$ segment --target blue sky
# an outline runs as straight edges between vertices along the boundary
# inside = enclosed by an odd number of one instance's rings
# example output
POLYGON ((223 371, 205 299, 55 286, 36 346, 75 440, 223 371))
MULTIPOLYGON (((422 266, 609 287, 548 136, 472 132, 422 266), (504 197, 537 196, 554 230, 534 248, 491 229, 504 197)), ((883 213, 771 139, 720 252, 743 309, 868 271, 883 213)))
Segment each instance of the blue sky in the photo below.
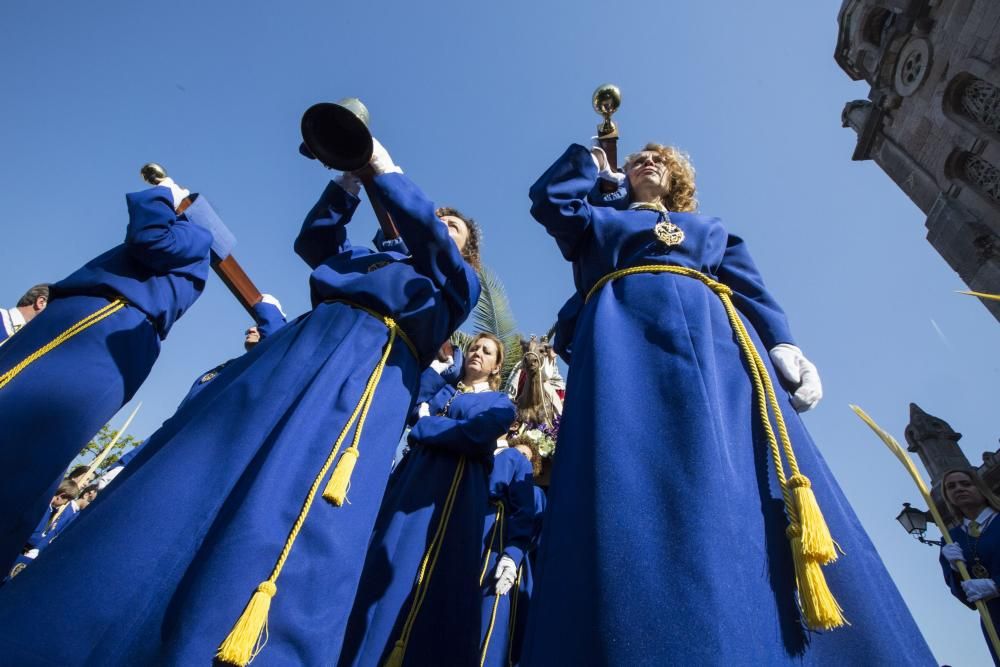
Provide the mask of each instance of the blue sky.
MULTIPOLYGON (((910 400, 953 424, 973 461, 997 446, 998 324, 975 299, 953 293, 964 286, 925 240, 924 216, 872 162, 850 162, 856 135, 839 124, 844 102, 866 96, 867 84, 851 82, 833 61, 839 3, 702 1, 438 3, 369 2, 177 2, 163 6, 111 0, 103 3, 4 3, 0 8, 0 180, 4 242, 0 247, 0 302, 9 307, 31 283, 57 280, 122 239, 126 218, 123 193, 143 187, 137 169, 150 159, 164 164, 179 183, 208 195, 240 240, 235 254, 262 290, 278 295, 291 316, 308 309, 307 268, 290 250, 297 228, 331 174, 297 155, 300 115, 311 103, 358 95, 371 109, 373 129, 407 173, 439 203, 457 206, 477 218, 485 228, 485 259, 504 279, 522 331, 543 333, 572 289, 569 268, 528 212, 527 187, 569 143, 589 141, 599 119, 589 105, 594 86, 612 80, 624 91, 619 121, 623 153, 650 139, 677 144, 691 153, 698 172, 700 207, 746 239, 767 282, 787 310, 800 345, 821 371, 827 398, 806 421, 889 568, 940 662, 960 665, 989 664, 975 616, 951 598, 940 579, 935 551, 912 541, 893 520, 903 500, 917 503, 917 492, 897 462, 846 407, 856 402, 901 439, 910 400)), ((202 298, 175 327, 138 399, 145 403, 131 431, 144 438, 169 416, 195 377, 240 351, 246 315, 214 277, 202 298)), ((364 207, 349 231, 355 240, 367 241, 376 227, 369 209, 364 207)))

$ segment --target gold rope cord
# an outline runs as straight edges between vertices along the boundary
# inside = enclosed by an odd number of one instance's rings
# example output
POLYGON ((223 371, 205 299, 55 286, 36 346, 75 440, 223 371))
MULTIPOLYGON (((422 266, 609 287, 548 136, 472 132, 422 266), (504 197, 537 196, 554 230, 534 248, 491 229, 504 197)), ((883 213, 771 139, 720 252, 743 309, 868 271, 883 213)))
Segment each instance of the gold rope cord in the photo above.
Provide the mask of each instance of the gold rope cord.
POLYGON ((743 355, 746 359, 757 402, 757 409, 768 443, 772 461, 781 491, 789 525, 785 533, 792 544, 800 606, 806 624, 812 629, 831 629, 845 624, 841 609, 830 592, 819 566, 834 561, 837 556, 834 543, 813 495, 808 478, 801 474, 769 373, 731 299, 732 289, 696 270, 681 266, 653 264, 614 271, 600 278, 588 292, 584 301, 588 302, 605 284, 622 277, 643 273, 669 273, 694 278, 705 284, 720 298, 743 355), (790 480, 785 474, 782 451, 792 474, 790 480), (773 413, 778 432, 776 437, 768 409, 773 413))
MULTIPOLYGON (((241 667, 249 663, 264 647, 267 641, 267 616, 271 600, 277 592, 276 582, 289 556, 295 541, 309 513, 321 484, 337 456, 342 444, 355 422, 362 413, 367 414, 378 384, 396 338, 398 328, 393 318, 379 316, 390 332, 380 359, 370 375, 363 393, 309 489, 299 513, 292 527, 270 576, 258 586, 246 608, 230 633, 220 646, 216 656, 221 660, 241 667)), ((355 435, 355 442, 360 436, 361 423, 355 435)))
POLYGON ((127 302, 121 298, 117 298, 107 305, 88 315, 71 326, 7 371, 0 375, 0 390, 8 385, 13 379, 34 362, 73 337, 117 312, 126 306, 127 302))

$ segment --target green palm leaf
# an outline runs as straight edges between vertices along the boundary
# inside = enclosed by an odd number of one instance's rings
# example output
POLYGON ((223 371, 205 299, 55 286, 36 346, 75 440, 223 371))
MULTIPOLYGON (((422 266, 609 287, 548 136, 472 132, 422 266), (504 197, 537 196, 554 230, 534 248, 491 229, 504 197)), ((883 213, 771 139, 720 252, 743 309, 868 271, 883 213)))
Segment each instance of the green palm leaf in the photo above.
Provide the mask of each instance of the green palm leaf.
POLYGON ((505 359, 502 374, 504 382, 511 370, 521 358, 522 353, 520 343, 521 336, 517 330, 517 325, 502 280, 490 269, 484 265, 479 272, 481 287, 481 294, 471 316, 471 325, 473 334, 483 332, 491 333, 496 336, 504 343, 505 359))

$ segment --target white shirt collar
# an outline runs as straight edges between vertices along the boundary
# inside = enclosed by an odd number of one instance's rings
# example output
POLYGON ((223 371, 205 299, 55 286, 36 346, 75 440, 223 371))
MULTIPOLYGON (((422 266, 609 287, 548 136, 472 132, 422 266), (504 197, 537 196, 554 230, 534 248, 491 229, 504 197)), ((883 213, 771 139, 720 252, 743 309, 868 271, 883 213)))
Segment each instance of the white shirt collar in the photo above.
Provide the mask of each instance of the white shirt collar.
POLYGON ((17 307, 2 310, 2 324, 8 336, 12 335, 25 325, 26 321, 23 315, 17 307))
MULTIPOLYGON (((985 527, 993 518, 998 513, 994 509, 987 505, 976 518, 975 520, 981 527, 985 527)), ((967 531, 972 520, 965 518, 962 523, 964 529, 967 531)))
POLYGON ((490 391, 490 386, 488 381, 483 381, 478 383, 471 385, 471 389, 473 393, 480 393, 486 391, 490 391))

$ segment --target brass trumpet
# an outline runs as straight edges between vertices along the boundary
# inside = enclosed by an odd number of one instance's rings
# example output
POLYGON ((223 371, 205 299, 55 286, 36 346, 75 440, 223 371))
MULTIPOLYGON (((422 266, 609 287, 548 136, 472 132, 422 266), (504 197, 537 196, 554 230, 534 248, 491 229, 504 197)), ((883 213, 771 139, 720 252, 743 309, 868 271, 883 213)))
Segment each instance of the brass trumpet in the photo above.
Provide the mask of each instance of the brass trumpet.
POLYGON ((399 234, 390 216, 380 201, 374 187, 374 176, 368 165, 373 153, 373 138, 369 127, 370 117, 367 107, 357 98, 345 98, 335 103, 324 102, 316 104, 307 109, 301 120, 301 131, 306 149, 320 162, 331 169, 355 172, 364 186, 384 235, 388 239, 398 238, 399 234))

